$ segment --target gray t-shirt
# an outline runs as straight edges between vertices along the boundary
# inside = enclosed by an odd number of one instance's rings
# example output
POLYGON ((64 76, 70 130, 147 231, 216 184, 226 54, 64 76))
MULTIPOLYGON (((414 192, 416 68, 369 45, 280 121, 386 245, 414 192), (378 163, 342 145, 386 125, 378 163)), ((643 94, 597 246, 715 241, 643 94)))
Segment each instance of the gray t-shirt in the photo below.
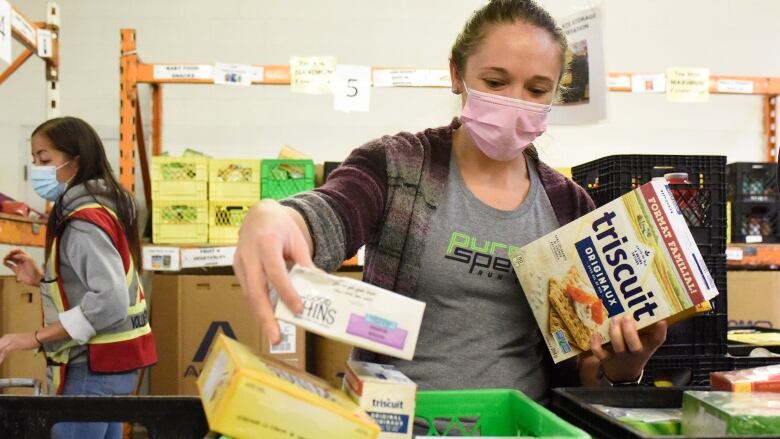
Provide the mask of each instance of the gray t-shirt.
POLYGON ((427 303, 414 361, 391 360, 422 389, 514 388, 537 400, 544 399, 549 386, 549 371, 543 367, 544 356, 548 355, 534 317, 508 258, 509 248, 522 246, 556 229, 559 224, 534 166, 528 166, 531 184, 527 199, 512 211, 497 210, 480 201, 467 188, 453 155, 445 195, 432 217, 423 252, 419 279, 416 288, 416 298, 427 303))

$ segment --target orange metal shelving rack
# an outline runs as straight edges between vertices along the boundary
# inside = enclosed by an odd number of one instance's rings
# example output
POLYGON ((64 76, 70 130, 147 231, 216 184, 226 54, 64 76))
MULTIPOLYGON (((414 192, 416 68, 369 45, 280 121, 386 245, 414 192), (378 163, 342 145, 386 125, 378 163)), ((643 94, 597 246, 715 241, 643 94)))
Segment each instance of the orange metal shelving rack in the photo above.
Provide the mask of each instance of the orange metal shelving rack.
MULTIPOLYGON (((28 60, 34 56, 38 56, 45 64, 47 118, 59 116, 59 34, 60 16, 58 4, 52 2, 46 5, 46 22, 32 22, 14 7, 11 7, 12 21, 11 20, 12 37, 25 48, 4 71, 0 72, 0 86, 28 60), (42 43, 52 45, 45 50, 40 49, 38 35, 41 30, 48 32, 51 38, 42 43)), ((0 243, 6 244, 43 247, 45 238, 45 224, 41 221, 13 215, 0 214, 0 243)))

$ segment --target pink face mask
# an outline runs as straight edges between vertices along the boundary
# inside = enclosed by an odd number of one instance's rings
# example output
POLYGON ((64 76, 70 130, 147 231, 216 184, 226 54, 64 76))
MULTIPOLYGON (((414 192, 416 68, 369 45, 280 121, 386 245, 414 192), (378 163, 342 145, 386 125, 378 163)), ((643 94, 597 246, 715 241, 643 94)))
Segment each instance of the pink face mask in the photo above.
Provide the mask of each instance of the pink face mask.
POLYGON ((460 119, 464 128, 479 149, 486 155, 494 160, 507 161, 515 159, 539 136, 546 130, 547 122, 547 115, 551 109, 551 105, 540 104, 502 96, 471 90, 466 87, 467 97, 460 119))

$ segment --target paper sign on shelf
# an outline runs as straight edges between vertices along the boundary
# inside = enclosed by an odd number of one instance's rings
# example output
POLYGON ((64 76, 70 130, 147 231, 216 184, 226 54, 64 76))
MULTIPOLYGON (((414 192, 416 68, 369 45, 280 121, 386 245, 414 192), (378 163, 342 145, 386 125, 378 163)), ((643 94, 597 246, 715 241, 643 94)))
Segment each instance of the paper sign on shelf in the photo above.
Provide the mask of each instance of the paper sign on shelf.
POLYGON ((631 91, 634 93, 661 93, 666 91, 666 78, 664 74, 657 74, 653 75, 631 75, 631 91))
POLYGON ((38 56, 43 57, 49 58, 53 55, 52 40, 52 34, 50 30, 46 29, 39 29, 37 35, 38 56))
POLYGON ((333 79, 332 85, 334 97, 334 108, 336 111, 349 112, 368 112, 370 99, 371 85, 371 66, 345 65, 337 65, 333 79))
POLYGON ((260 67, 252 67, 251 70, 251 81, 254 82, 263 82, 265 77, 265 70, 263 66, 258 66, 260 67))
POLYGON ((376 87, 418 87, 427 86, 430 74, 428 69, 373 69, 373 85, 376 87))
POLYGON ((754 90, 754 85, 753 81, 745 80, 717 80, 717 88, 718 92, 725 93, 737 93, 752 94, 754 90))
POLYGON ((253 79, 253 67, 250 65, 236 64, 216 63, 214 67, 214 83, 221 85, 246 86, 250 86, 253 79))
POLYGON ((667 79, 667 86, 666 93, 667 101, 674 102, 708 102, 709 98, 709 80, 710 74, 708 68, 669 68, 666 73, 667 79))
POLYGON ((321 94, 331 93, 331 83, 336 67, 336 58, 331 56, 319 57, 314 56, 308 57, 293 56, 290 58, 291 88, 292 93, 321 94))
POLYGON ((0 60, 2 60, 9 64, 12 62, 12 47, 11 42, 12 38, 11 21, 11 5, 5 0, 0 0, 0 60))
POLYGON ((14 10, 12 8, 12 26, 26 39, 33 45, 37 45, 36 29, 27 20, 14 10))
POLYGON ((727 247, 726 252, 726 259, 729 260, 736 261, 740 261, 744 258, 744 253, 743 249, 736 247, 727 247))
POLYGON ((155 65, 153 71, 153 78, 159 80, 178 80, 182 79, 207 80, 214 78, 213 66, 209 65, 155 65))
POLYGON ((195 268, 221 266, 232 266, 234 255, 236 248, 234 245, 227 247, 216 247, 184 248, 181 249, 181 268, 195 268))
POLYGON ((143 246, 143 263, 144 269, 154 271, 178 271, 181 269, 180 256, 180 249, 177 247, 167 247, 143 246))

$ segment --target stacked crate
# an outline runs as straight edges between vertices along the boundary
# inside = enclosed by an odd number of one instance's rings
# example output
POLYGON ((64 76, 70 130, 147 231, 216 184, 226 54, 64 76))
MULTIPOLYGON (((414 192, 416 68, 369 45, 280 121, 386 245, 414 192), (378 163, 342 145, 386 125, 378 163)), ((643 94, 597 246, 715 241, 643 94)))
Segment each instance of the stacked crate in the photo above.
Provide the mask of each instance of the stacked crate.
POLYGON ((204 243, 208 240, 208 206, 207 202, 208 174, 208 159, 200 157, 152 157, 152 203, 153 243, 160 244, 204 243))
POLYGON ((712 310, 705 314, 700 314, 671 326, 668 331, 666 342, 661 346, 646 367, 645 382, 649 381, 670 370, 683 369, 689 372, 689 384, 705 384, 709 372, 729 367, 726 356, 727 344, 726 335, 728 322, 727 311, 727 283, 725 254, 726 244, 726 156, 645 155, 617 155, 600 159, 571 168, 573 180, 587 191, 597 206, 601 206, 633 190, 657 177, 663 177, 667 174, 687 174, 687 179, 670 180, 670 188, 705 261, 720 294, 711 301, 712 310))
POLYGON ((780 242, 780 224, 778 215, 780 208, 780 202, 776 169, 777 163, 749 163, 741 162, 728 165, 729 200, 731 204, 731 241, 737 243, 775 243, 780 242))
POLYGON ((315 188, 315 178, 314 165, 311 160, 283 160, 263 160, 262 165, 262 173, 261 198, 278 200, 315 188))
POLYGON ((209 243, 218 244, 233 244, 237 242, 239 229, 249 209, 260 199, 261 182, 261 162, 257 160, 247 160, 211 159, 209 166, 209 209, 208 213, 209 235, 209 243))

